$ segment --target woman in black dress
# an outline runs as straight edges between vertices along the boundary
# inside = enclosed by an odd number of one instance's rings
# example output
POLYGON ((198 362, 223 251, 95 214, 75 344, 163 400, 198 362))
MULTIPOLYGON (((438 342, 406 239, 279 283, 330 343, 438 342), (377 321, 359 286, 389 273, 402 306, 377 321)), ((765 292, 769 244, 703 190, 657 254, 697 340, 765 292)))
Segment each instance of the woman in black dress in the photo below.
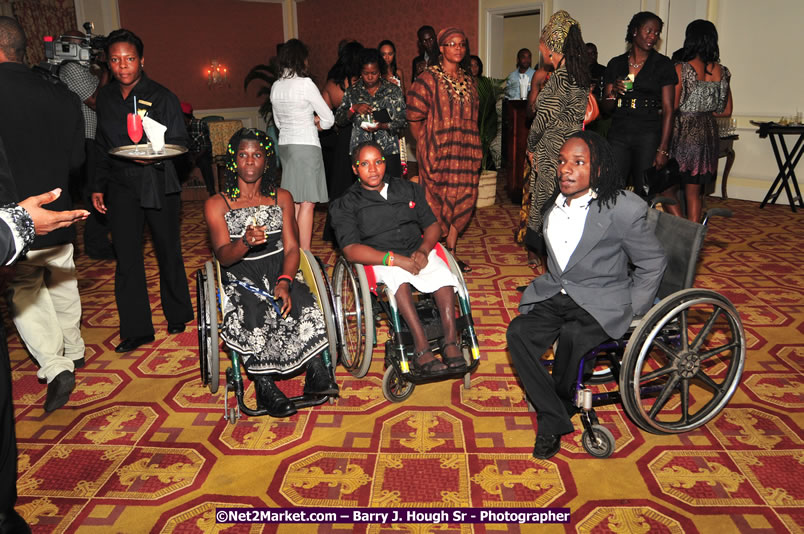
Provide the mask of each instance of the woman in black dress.
POLYGON ((629 24, 625 39, 631 48, 624 54, 609 60, 604 76, 604 90, 603 111, 614 115, 608 136, 618 169, 638 195, 645 195, 644 172, 652 167, 659 169, 665 166, 669 158, 674 100, 674 90, 678 79, 671 60, 654 49, 663 27, 663 21, 652 12, 641 12, 634 15, 629 24))
POLYGON ((304 394, 325 395, 337 394, 338 389, 320 356, 328 345, 323 315, 309 289, 297 274, 300 260, 299 238, 294 213, 294 200, 289 192, 277 186, 276 155, 270 138, 260 130, 240 129, 231 139, 228 148, 225 191, 208 199, 205 205, 205 214, 214 253, 222 266, 223 289, 226 295, 221 336, 228 346, 244 356, 244 365, 256 388, 258 409, 266 409, 273 417, 285 417, 296 413, 296 408, 274 383, 273 377, 293 373, 307 366, 304 394), (276 306, 266 297, 250 288, 272 295, 276 306))

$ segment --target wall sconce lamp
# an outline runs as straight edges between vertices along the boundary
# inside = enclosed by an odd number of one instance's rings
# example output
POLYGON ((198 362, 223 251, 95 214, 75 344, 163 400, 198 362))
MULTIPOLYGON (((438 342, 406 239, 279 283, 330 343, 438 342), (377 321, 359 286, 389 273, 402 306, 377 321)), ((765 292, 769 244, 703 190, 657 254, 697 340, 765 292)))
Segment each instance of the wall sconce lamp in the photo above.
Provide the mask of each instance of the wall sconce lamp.
POLYGON ((208 86, 211 89, 215 87, 221 87, 225 85, 229 86, 228 75, 228 70, 226 66, 221 64, 218 60, 212 59, 206 71, 208 86))

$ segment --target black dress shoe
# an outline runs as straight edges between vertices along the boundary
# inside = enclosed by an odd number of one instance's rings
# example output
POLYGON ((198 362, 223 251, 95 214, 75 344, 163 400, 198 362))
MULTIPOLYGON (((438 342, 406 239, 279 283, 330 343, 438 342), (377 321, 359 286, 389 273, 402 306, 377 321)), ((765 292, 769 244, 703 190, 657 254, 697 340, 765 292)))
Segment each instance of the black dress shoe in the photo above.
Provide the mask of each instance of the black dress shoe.
POLYGON ((167 330, 169 334, 177 334, 185 331, 186 326, 185 323, 168 323, 168 325, 167 330))
POLYGON ((82 357, 81 358, 73 360, 72 360, 74 365, 74 369, 80 369, 84 367, 85 365, 85 359, 86 358, 82 357))
POLYGON ((320 356, 315 356, 308 362, 305 380, 304 391, 304 395, 337 395, 339 391, 338 386, 333 379, 329 370, 323 361, 320 356))
POLYGON ((548 459, 557 454, 560 449, 561 435, 537 435, 533 452, 532 454, 534 458, 541 459, 548 459))
POLYGON ((12 508, 0 514, 0 534, 30 534, 31 530, 30 527, 24 519, 12 508))
POLYGON ((58 374, 48 385, 46 399, 44 405, 45 412, 49 413, 61 407, 66 404, 75 386, 75 376, 73 372, 65 370, 58 374))
POLYGON ((268 375, 254 375, 253 380, 255 385, 257 400, 257 408, 261 410, 267 410, 268 414, 276 418, 281 418, 288 417, 297 413, 296 407, 275 384, 272 378, 268 375))
POLYGON ((123 353, 132 351, 136 349, 142 345, 148 343, 153 342, 155 338, 152 334, 149 336, 142 336, 131 338, 127 338, 122 340, 120 344, 115 348, 115 352, 119 353, 123 353))

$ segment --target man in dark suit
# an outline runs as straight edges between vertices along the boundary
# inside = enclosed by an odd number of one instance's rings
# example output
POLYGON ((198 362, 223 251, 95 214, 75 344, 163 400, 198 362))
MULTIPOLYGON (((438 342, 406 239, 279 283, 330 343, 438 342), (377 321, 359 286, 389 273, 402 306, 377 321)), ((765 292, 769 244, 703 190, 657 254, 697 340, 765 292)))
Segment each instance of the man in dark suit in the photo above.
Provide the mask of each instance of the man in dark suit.
MULTIPOLYGON (((34 239, 34 235, 43 235, 53 230, 68 226, 79 220, 85 219, 90 213, 84 210, 61 212, 53 212, 42 208, 42 204, 49 204, 59 198, 59 189, 20 201, 19 205, 10 204, 0 207, 0 264, 9 265, 23 255, 34 239)), ((30 528, 14 509, 17 496, 16 488, 17 472, 17 453, 15 433, 10 361, 4 328, 0 319, 0 534, 21 534, 30 532, 30 528)), ((3 143, 0 137, 0 193, 16 195, 16 187, 12 178, 3 143)))
POLYGON ((559 190, 554 202, 549 203, 544 219, 544 230, 548 251, 548 272, 532 281, 523 294, 519 308, 520 314, 509 325, 507 339, 514 366, 537 413, 537 434, 533 456, 543 460, 559 452, 561 435, 574 431, 570 418, 574 413, 574 389, 578 366, 583 355, 609 338, 619 338, 625 333, 634 316, 642 315, 650 309, 666 266, 665 252, 647 222, 647 204, 635 194, 622 190, 622 179, 616 173, 610 148, 604 139, 592 132, 582 131, 571 136, 561 149, 559 157, 559 190), (558 337, 558 345, 551 376, 539 359, 558 337))
MULTIPOLYGON (((70 172, 79 169, 84 160, 84 123, 78 96, 68 90, 66 86, 45 81, 23 63, 26 39, 22 29, 15 19, 0 16, 0 137, 4 142, 10 170, 15 179, 17 200, 60 188, 67 192, 70 172)), ((85 347, 80 328, 81 305, 73 257, 73 228, 62 228, 47 235, 37 236, 27 256, 18 262, 14 278, 9 283, 12 317, 22 340, 40 367, 36 376, 48 383, 44 411, 51 412, 66 404, 75 385, 75 369, 83 366, 85 347)), ((59 197, 50 208, 57 210, 69 209, 71 205, 69 193, 59 197)))

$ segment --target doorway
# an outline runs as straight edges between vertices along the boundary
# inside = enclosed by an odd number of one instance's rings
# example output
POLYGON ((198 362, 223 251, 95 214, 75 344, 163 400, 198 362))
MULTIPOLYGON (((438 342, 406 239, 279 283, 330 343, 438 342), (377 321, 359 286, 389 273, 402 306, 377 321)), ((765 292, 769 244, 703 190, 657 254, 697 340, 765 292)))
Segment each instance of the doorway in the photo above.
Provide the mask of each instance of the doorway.
POLYGON ((522 48, 527 48, 531 50, 534 69, 539 57, 538 46, 542 20, 543 7, 542 2, 532 2, 509 7, 495 8, 485 10, 486 42, 485 56, 487 64, 485 70, 486 75, 496 78, 506 78, 511 71, 515 69, 517 52, 522 48))

